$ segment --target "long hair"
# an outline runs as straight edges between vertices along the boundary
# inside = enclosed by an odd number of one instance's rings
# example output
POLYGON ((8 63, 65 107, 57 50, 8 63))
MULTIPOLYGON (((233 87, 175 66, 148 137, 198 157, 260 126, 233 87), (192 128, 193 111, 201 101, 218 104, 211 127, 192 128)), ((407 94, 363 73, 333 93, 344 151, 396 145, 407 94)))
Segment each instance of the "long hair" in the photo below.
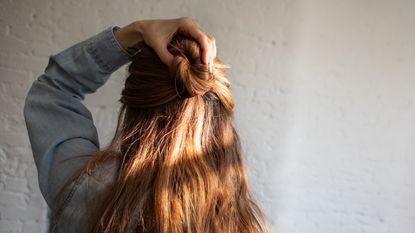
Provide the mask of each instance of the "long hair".
POLYGON ((225 76, 226 65, 222 64, 219 58, 215 59, 213 72, 209 72, 207 65, 201 63, 201 49, 197 42, 182 36, 176 36, 168 46, 169 51, 174 55, 174 62, 170 69, 162 63, 158 56, 150 47, 144 46, 141 52, 133 58, 120 100, 122 104, 119 115, 115 135, 108 147, 97 152, 81 171, 77 177, 87 172, 93 167, 106 161, 119 160, 117 177, 110 185, 98 209, 91 217, 91 233, 127 232, 133 222, 137 223, 135 228, 136 232, 160 233, 201 233, 209 232, 219 233, 266 233, 265 218, 255 202, 249 190, 242 159, 240 140, 233 124, 233 102, 229 82, 225 76))

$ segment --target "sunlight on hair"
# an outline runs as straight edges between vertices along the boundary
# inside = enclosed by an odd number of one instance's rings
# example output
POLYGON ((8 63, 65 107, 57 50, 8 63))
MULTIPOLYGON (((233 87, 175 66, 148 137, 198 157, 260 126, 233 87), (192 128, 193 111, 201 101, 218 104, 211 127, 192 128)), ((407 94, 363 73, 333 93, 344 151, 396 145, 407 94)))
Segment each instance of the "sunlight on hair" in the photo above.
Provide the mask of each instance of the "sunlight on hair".
POLYGON ((170 69, 163 64, 151 48, 145 47, 133 60, 128 69, 129 73, 120 100, 122 104, 115 135, 110 145, 105 149, 96 153, 93 158, 84 168, 79 175, 106 161, 117 161, 119 165, 118 176, 104 195, 104 199, 92 216, 90 224, 91 232, 99 233, 126 232, 133 221, 139 222, 137 232, 152 232, 161 233, 208 232, 233 233, 237 232, 256 233, 268 232, 265 226, 265 217, 256 204, 249 190, 242 160, 240 140, 233 123, 233 101, 229 82, 225 76, 225 69, 229 67, 216 58, 213 72, 209 73, 207 65, 201 63, 199 45, 194 41, 178 36, 168 49, 175 57, 173 65, 170 69), (136 216, 135 221, 128 216, 136 216))

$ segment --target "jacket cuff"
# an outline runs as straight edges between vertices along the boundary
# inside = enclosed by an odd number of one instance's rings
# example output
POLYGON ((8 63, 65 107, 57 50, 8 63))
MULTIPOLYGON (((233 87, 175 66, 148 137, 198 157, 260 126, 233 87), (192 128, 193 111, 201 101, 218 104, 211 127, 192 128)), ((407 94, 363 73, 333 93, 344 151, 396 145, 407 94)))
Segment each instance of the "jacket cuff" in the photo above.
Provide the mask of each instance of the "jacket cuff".
POLYGON ((94 37, 88 45, 87 49, 94 57, 96 61, 106 72, 111 73, 115 71, 123 65, 127 63, 131 60, 130 56, 124 51, 115 37, 114 32, 121 28, 117 25, 113 25, 96 35, 94 37))

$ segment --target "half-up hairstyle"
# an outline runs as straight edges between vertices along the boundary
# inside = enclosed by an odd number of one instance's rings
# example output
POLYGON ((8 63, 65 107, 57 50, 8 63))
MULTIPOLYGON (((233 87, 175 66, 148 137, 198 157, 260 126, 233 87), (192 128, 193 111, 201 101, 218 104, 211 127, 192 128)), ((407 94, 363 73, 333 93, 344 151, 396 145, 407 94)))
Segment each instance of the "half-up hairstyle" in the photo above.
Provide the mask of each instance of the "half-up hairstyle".
POLYGON ((98 152, 83 169, 78 177, 103 162, 113 160, 119 161, 117 178, 111 183, 98 208, 91 217, 90 232, 99 233, 128 232, 131 228, 132 222, 136 223, 134 230, 138 232, 159 233, 259 233, 266 232, 264 216, 256 204, 249 190, 242 159, 240 141, 232 121, 234 104, 232 99, 229 82, 225 76, 226 65, 222 64, 219 58, 214 59, 213 72, 209 72, 208 66, 201 62, 201 49, 197 42, 182 36, 176 36, 169 45, 168 49, 174 56, 173 64, 170 69, 162 63, 158 56, 150 47, 144 46, 141 52, 135 56, 128 69, 129 75, 126 80, 120 101, 122 105, 114 138, 108 147, 98 152))

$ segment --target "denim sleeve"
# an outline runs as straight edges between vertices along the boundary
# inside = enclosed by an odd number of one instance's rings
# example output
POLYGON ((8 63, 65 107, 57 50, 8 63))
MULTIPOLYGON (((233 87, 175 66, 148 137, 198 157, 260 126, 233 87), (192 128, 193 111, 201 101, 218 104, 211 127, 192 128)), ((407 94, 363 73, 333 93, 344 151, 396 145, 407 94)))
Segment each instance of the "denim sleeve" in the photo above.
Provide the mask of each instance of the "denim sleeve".
POLYGON ((34 81, 25 99, 24 115, 34 159, 38 172, 38 177, 40 189, 47 203, 51 205, 55 194, 61 188, 65 181, 83 166, 91 157, 79 157, 79 155, 87 155, 99 149, 99 142, 96 128, 90 112, 82 103, 86 94, 92 94, 107 81, 111 74, 123 65, 130 61, 128 54, 123 50, 115 39, 114 32, 119 26, 111 26, 101 32, 58 53, 49 57, 49 61, 44 73, 34 81))

